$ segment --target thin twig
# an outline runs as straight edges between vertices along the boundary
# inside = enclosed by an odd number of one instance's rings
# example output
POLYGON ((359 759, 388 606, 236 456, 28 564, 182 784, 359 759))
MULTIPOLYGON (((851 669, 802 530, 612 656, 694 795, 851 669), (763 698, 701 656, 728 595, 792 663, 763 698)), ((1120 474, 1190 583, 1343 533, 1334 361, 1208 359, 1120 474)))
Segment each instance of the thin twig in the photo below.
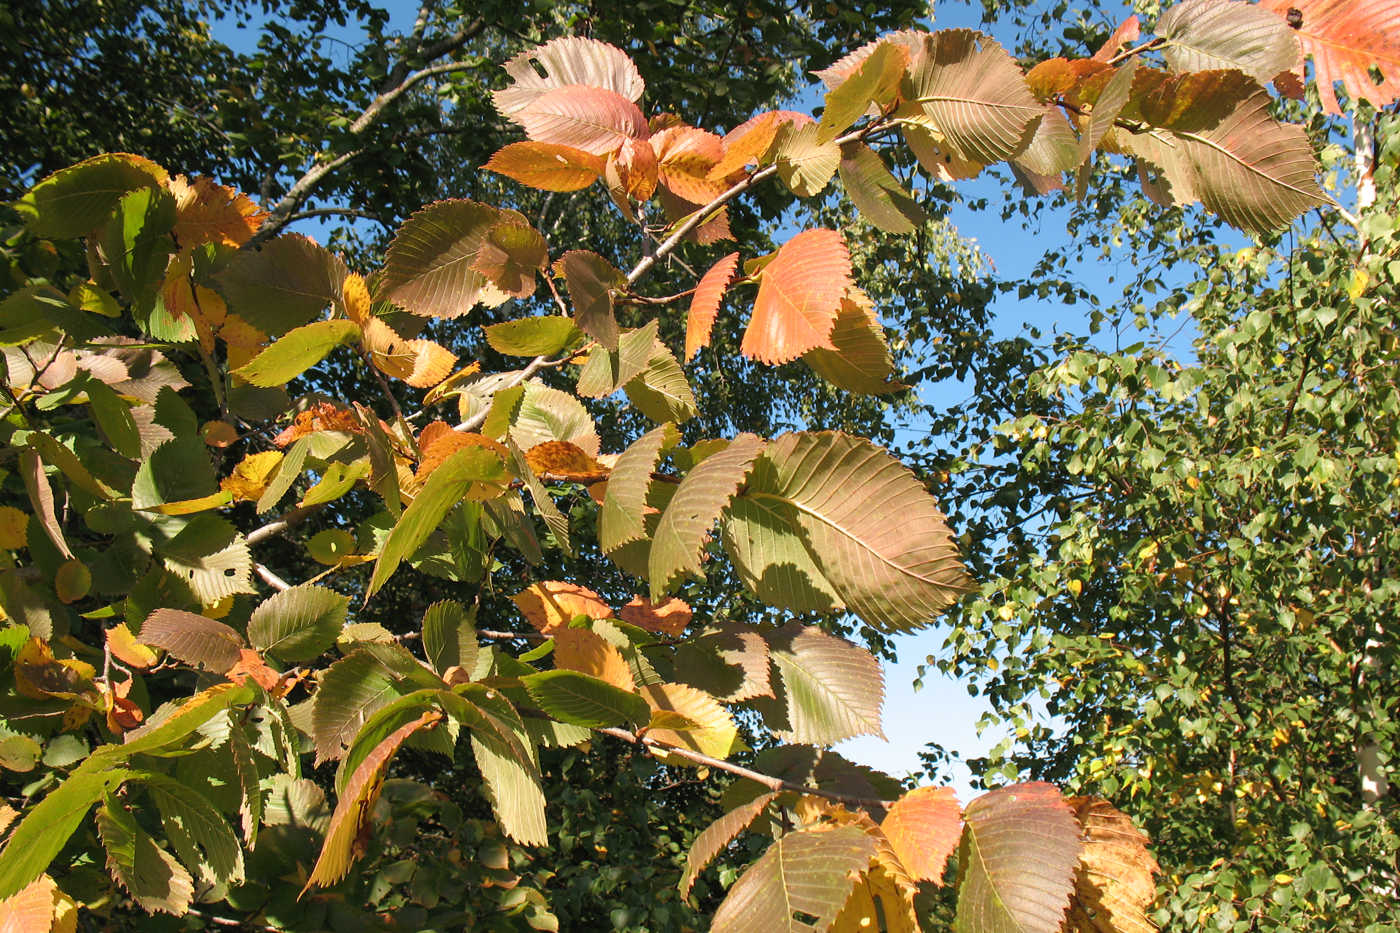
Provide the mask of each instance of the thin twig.
MULTIPOLYGON (((502 384, 495 392, 499 392, 522 384, 538 372, 545 369, 558 367, 572 359, 575 354, 570 353, 558 359, 551 360, 542 355, 537 357, 528 365, 502 384)), ((474 431, 483 424, 490 410, 488 406, 486 409, 457 425, 454 430, 461 432, 467 432, 474 431)))
POLYGON ((644 734, 640 735, 620 728, 607 727, 594 730, 636 745, 654 748, 683 759, 718 770, 722 770, 753 781, 775 792, 791 791, 864 807, 874 806, 885 807, 889 801, 877 798, 868 798, 834 792, 770 776, 736 764, 698 752, 664 743, 644 734))
POLYGON ((299 506, 288 511, 280 518, 249 532, 245 539, 245 543, 250 546, 264 540, 281 534, 300 522, 306 517, 319 509, 321 505, 299 506))

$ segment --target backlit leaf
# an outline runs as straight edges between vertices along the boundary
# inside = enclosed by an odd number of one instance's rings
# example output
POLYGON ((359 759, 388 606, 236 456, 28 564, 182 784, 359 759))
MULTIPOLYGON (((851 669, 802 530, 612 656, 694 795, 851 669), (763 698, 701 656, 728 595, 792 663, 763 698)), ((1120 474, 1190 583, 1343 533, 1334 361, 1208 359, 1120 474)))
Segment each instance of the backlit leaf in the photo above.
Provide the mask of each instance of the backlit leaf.
POLYGON ((589 483, 604 479, 608 476, 608 469, 576 445, 566 441, 546 441, 529 449, 524 455, 529 466, 536 475, 553 479, 589 483))
POLYGON ((500 217, 500 210, 468 200, 440 200, 412 214, 398 230, 385 255, 385 268, 376 290, 376 299, 389 301, 409 312, 426 317, 455 318, 465 314, 479 302, 495 307, 509 297, 493 287, 474 267, 487 235, 500 217))
POLYGON ((187 870, 140 827, 131 811, 109 797, 107 803, 98 810, 96 817, 97 826, 107 855, 107 866, 112 875, 147 913, 163 912, 178 916, 185 914, 194 895, 193 880, 187 870))
POLYGON ((580 615, 590 619, 604 619, 613 617, 612 608, 594 591, 576 584, 553 581, 543 581, 531 585, 511 598, 531 624, 539 631, 550 636, 560 629, 567 627, 574 617, 580 615))
POLYGON ((1072 797, 1067 800, 1083 829, 1083 847, 1076 875, 1074 896, 1070 908, 1067 927, 1069 933, 1155 933, 1157 927, 1145 914, 1157 895, 1154 876, 1160 869, 1148 850, 1146 837, 1135 827, 1130 817, 1098 798, 1072 797))
POLYGON ((735 277, 740 253, 735 252, 723 257, 702 276, 692 296, 687 320, 685 358, 689 361, 701 348, 709 345, 711 331, 726 290, 735 277))
POLYGON ((734 884, 713 918, 711 929, 715 933, 810 933, 828 929, 846 901, 857 876, 865 871, 876 851, 876 840, 856 826, 831 827, 817 827, 790 833, 777 840, 734 884))
POLYGON ((827 745, 857 735, 882 736, 881 715, 884 694, 883 675, 878 662, 867 652, 850 643, 811 626, 789 624, 768 636, 771 658, 781 679, 787 718, 783 728, 773 729, 786 740, 797 743, 827 745))
POLYGON ((682 898, 687 897, 699 873, 725 848, 741 833, 748 828, 775 798, 777 794, 769 793, 757 797, 750 801, 731 810, 714 821, 696 836, 687 855, 685 869, 678 885, 682 898))
POLYGON ((1301 22, 1296 28, 1304 53, 1313 59, 1319 96, 1325 113, 1339 114, 1343 112, 1337 101, 1334 84, 1340 80, 1351 99, 1365 98, 1380 110, 1400 96, 1400 7, 1383 0, 1261 0, 1260 6, 1283 18, 1294 8, 1301 14, 1301 22), (1378 84, 1371 78, 1371 67, 1379 67, 1383 80, 1378 84))
POLYGON ((645 118, 634 102, 619 94, 605 89, 580 85, 568 85, 543 91, 521 110, 511 114, 511 118, 522 126, 530 140, 568 146, 596 155, 605 155, 619 148, 629 139, 646 139, 649 134, 645 118))
POLYGON ((721 137, 692 126, 678 125, 655 132, 650 141, 656 155, 660 183, 680 198, 699 204, 707 203, 722 193, 726 187, 722 180, 711 180, 708 176, 723 156, 723 143, 721 137))
POLYGON ((1163 53, 1169 66, 1176 71, 1203 71, 1215 69, 1239 69, 1264 84, 1280 73, 1294 70, 1302 64, 1298 38, 1283 19, 1260 6, 1234 0, 1186 0, 1164 11, 1154 31, 1167 41, 1163 53))
POLYGON ((276 337, 316 319, 341 294, 341 283, 348 273, 341 261, 307 237, 295 234, 284 234, 262 244, 258 249, 239 251, 215 279, 217 289, 227 303, 228 310, 270 337, 276 337))
POLYGON ((1041 783, 1015 785, 990 792, 972 801, 964 811, 966 826, 959 852, 958 902, 954 930, 958 933, 1053 933, 1060 930, 1074 887, 1074 873, 1082 847, 1079 824, 1072 810, 1052 785, 1041 783))
POLYGON ((522 141, 509 144, 496 152, 482 168, 499 173, 527 186, 547 191, 570 192, 586 188, 603 176, 604 160, 598 156, 577 148, 552 143, 533 141, 522 141))
POLYGON ((618 617, 624 621, 651 632, 661 632, 672 637, 679 637, 692 619, 692 611, 684 601, 674 597, 669 598, 656 605, 644 596, 637 596, 618 610, 618 617))
POLYGON ((574 310, 574 319, 580 329, 608 349, 618 349, 618 328, 614 314, 612 290, 625 286, 625 277, 601 256, 585 250, 573 250, 563 254, 554 267, 564 276, 574 310))
POLYGON ((962 833, 961 808, 952 787, 919 787, 907 793, 889 807, 880 827, 905 869, 915 880, 928 881, 941 885, 948 860, 957 847, 962 833))
POLYGON ((708 177, 716 181, 732 179, 741 172, 751 163, 763 163, 780 128, 789 124, 804 125, 813 122, 809 115, 792 111, 767 111, 756 115, 728 132, 722 139, 723 157, 711 170, 708 177))
POLYGON ((51 238, 72 238, 88 234, 103 223, 123 196, 134 190, 158 185, 168 179, 168 173, 156 163, 136 155, 114 153, 95 156, 47 176, 27 192, 14 206, 33 235, 51 238))
POLYGON ((881 107, 890 104, 898 90, 901 79, 909 62, 909 49, 896 41, 879 41, 854 71, 827 93, 820 124, 819 141, 833 140, 865 113, 873 103, 881 107))
POLYGON ((538 316, 517 319, 487 326, 484 330, 488 344, 499 353, 511 356, 531 357, 536 356, 553 356, 580 339, 581 335, 572 319, 561 316, 538 316))
POLYGON ((4 933, 49 933, 53 924, 58 890, 52 878, 45 874, 37 878, 16 894, 0 902, 0 930, 4 933))
POLYGON ((239 659, 239 651, 244 645, 243 639, 236 630, 222 623, 198 614, 162 607, 151 613, 142 626, 140 636, 144 643, 163 649, 171 656, 188 664, 197 665, 213 673, 222 674, 231 668, 239 659))
POLYGON ((318 363, 334 348, 360 335, 360 327, 351 321, 341 320, 326 320, 295 328, 276 340, 251 361, 234 372, 252 385, 267 387, 283 385, 318 363))
POLYGON ((536 288, 536 273, 548 266, 548 245, 542 234, 535 230, 517 211, 501 211, 500 220, 489 229, 477 255, 474 267, 496 289, 518 299, 530 298, 536 288))
POLYGON ((877 395, 900 391, 908 387, 900 383, 887 381, 894 367, 883 329, 868 304, 862 305, 862 295, 857 298, 844 297, 831 334, 834 350, 814 349, 803 355, 803 360, 816 372, 829 382, 849 392, 877 395))
POLYGON ((804 125, 786 124, 779 129, 768 155, 777 168, 778 174, 789 190, 800 197, 812 197, 823 191, 838 168, 842 150, 833 142, 819 140, 819 126, 809 123, 804 125))
POLYGON ((597 678, 577 671, 560 669, 527 675, 520 680, 535 703, 548 715, 565 723, 592 728, 646 723, 650 715, 650 707, 636 692, 621 688, 597 678))
POLYGON ((655 713, 663 712, 678 714, 694 725, 650 729, 647 735, 654 740, 674 747, 690 749, 715 758, 723 759, 744 747, 736 726, 728 711, 713 697, 698 689, 685 684, 659 683, 641 687, 639 691, 655 713))
POLYGON ((842 183, 851 199, 866 219, 884 231, 897 234, 907 234, 927 221, 927 215, 905 188, 890 172, 879 155, 863 143, 856 142, 842 147, 839 171, 842 183))
POLYGON ((814 229, 801 232, 784 244, 762 271, 753 313, 744 336, 741 349, 745 356, 772 365, 789 361, 814 348, 834 349, 830 338, 843 294, 852 283, 850 258, 840 233, 832 230, 814 229))
POLYGON ((553 656, 556 668, 577 671, 599 679, 621 689, 633 691, 636 687, 626 660, 617 647, 604 640, 601 636, 587 629, 561 627, 553 630, 554 648, 553 656))
POLYGON ((510 87, 493 92, 493 102, 503 115, 513 118, 547 90, 572 85, 582 85, 609 90, 633 102, 641 98, 645 85, 636 67, 622 50, 601 41, 580 37, 563 37, 517 54, 503 66, 512 83, 510 87))
POLYGON ((423 615, 422 636, 425 656, 440 676, 452 666, 457 666, 469 671, 475 667, 479 649, 474 621, 476 608, 465 609, 455 601, 445 600, 432 604, 423 615))

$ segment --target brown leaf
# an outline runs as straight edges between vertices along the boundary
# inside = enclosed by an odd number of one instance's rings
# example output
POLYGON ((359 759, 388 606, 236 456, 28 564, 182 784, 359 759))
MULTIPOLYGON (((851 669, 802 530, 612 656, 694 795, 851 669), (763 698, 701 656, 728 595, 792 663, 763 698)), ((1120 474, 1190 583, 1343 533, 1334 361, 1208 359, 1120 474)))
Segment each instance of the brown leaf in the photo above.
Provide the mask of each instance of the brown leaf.
POLYGON ((320 431, 339 431, 349 433, 363 433, 363 429, 353 410, 328 402, 321 402, 297 414, 292 424, 273 438, 273 443, 279 447, 286 447, 301 438, 320 431))
POLYGON ((688 604, 676 597, 669 598, 659 603, 654 604, 645 596, 636 596, 619 610, 618 618, 651 632, 661 632, 672 637, 679 637, 694 616, 688 604))
POLYGON ((1154 876, 1160 869, 1146 846, 1147 840, 1128 816, 1101 799, 1088 797, 1072 797, 1067 800, 1083 828, 1084 840, 1075 882, 1075 891, 1066 924, 1069 933, 1155 933, 1156 927, 1145 915, 1156 896, 1154 876))
POLYGON ((426 426, 417 438, 421 456, 415 478, 420 484, 438 467, 455 453, 468 447, 482 447, 492 451, 508 461, 510 452, 498 442, 477 433, 456 431, 443 421, 435 421, 426 426))
POLYGON ((269 667, 257 651, 249 648, 240 648, 239 659, 224 675, 235 684, 242 684, 250 680, 268 692, 276 693, 282 676, 269 667))
POLYGON ((834 230, 814 229, 801 232, 785 243, 762 271, 753 313, 741 346, 744 356, 772 365, 787 362, 814 348, 835 349, 830 337, 843 296, 852 283, 850 258, 841 234, 834 230))
POLYGON ((520 299, 529 298, 536 291, 536 273, 548 265, 548 247, 545 238, 514 211, 504 211, 501 219, 487 233, 472 267, 504 293, 520 299))
POLYGON ((1140 23, 1138 17, 1134 15, 1129 17, 1119 25, 1106 42, 1095 52, 1093 59, 1098 61, 1107 62, 1119 53, 1120 49, 1132 45, 1140 36, 1140 23))

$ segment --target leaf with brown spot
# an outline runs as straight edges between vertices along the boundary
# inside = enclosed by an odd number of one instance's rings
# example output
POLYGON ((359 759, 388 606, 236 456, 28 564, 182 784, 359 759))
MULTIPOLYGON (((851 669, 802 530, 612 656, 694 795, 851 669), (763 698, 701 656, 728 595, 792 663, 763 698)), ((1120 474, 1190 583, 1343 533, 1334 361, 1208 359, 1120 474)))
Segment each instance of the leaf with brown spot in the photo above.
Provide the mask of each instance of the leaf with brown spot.
POLYGON ((525 454, 526 461, 535 474, 543 478, 560 479, 577 482, 590 483, 606 478, 609 473, 608 469, 576 445, 566 441, 547 441, 530 448, 525 454))

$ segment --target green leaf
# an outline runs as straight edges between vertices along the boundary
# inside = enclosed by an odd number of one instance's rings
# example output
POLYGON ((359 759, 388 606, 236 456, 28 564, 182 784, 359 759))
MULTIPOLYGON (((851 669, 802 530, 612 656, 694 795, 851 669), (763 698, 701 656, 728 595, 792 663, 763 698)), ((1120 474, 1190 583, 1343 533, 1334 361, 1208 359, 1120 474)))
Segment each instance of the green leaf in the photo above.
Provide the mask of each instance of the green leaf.
POLYGON ((1154 31, 1168 42, 1162 52, 1169 67, 1176 71, 1204 71, 1218 69, 1239 69, 1264 84, 1283 72, 1294 70, 1302 64, 1301 47, 1296 33, 1282 17, 1250 3, 1227 0, 1186 0, 1164 11, 1154 31))
POLYGON ((576 343, 583 337, 571 318, 547 315, 514 320, 486 326, 484 330, 488 344, 499 353, 510 356, 530 357, 539 356, 554 356, 576 343))
MULTIPOLYGON (((835 432, 787 434, 771 442, 763 454, 764 468, 755 469, 744 496, 766 503, 775 518, 784 518, 799 535, 813 562, 846 606, 869 624, 885 632, 921 628, 969 588, 971 582, 961 564, 946 520, 925 488, 903 465, 867 440, 835 432)), ((750 554, 748 575, 759 578, 782 555, 750 554)), ((789 543, 775 536, 786 554, 789 543)))
POLYGON ((393 573, 404 559, 412 555, 437 527, 450 509, 461 501, 470 486, 479 482, 505 486, 507 478, 504 462, 492 451, 479 447, 469 447, 456 452, 433 471, 416 497, 395 524, 380 552, 365 598, 372 596, 393 573))
POLYGON ((197 435, 176 437, 161 444, 141 463, 132 487, 132 507, 139 510, 150 509, 161 504, 201 498, 217 493, 219 488, 206 448, 197 435))
POLYGON ((361 479, 365 479, 370 473, 371 466, 367 458, 362 458, 349 463, 331 462, 326 465, 320 479, 306 493, 298 504, 298 508, 308 508, 334 501, 349 492, 361 479))
POLYGON ((822 142, 833 140, 869 110, 872 103, 883 107, 892 101, 898 89, 909 60, 908 49, 893 41, 883 41, 878 43, 855 71, 839 84, 827 93, 819 128, 818 140, 822 142))
POLYGON ((112 782, 120 783, 124 772, 104 771, 98 763, 84 762, 61 784, 29 811, 11 833, 4 849, 0 853, 0 900, 11 897, 44 872, 82 822, 91 806, 99 801, 112 782))
POLYGON ((845 903, 857 877, 866 870, 876 851, 876 839, 856 826, 839 826, 832 828, 820 827, 792 832, 779 839, 736 881, 714 916, 711 927, 712 933, 807 933, 828 928, 845 903))
POLYGON ((95 749, 89 761, 107 766, 127 761, 136 754, 157 754, 183 741, 210 720, 234 706, 249 703, 254 695, 254 688, 230 683, 220 683, 205 689, 182 703, 169 704, 161 708, 169 712, 153 714, 142 727, 127 734, 125 743, 121 745, 105 745, 95 749))
MULTIPOLYGON (((445 693, 440 682, 430 687, 406 693, 393 699, 376 710, 365 719, 357 731, 337 769, 335 784, 337 792, 342 792, 351 778, 367 758, 371 756, 386 738, 409 722, 420 717, 423 713, 438 710, 438 700, 445 693)), ((450 754, 451 744, 449 744, 446 754, 450 754)))
POLYGON ((833 142, 819 140, 820 126, 810 123, 800 126, 795 123, 787 123, 780 127, 772 147, 769 151, 780 177, 789 190, 800 197, 813 197, 825 189, 832 176, 836 173, 841 157, 841 149, 833 142))
POLYGON ((254 386, 267 387, 283 385, 318 363, 334 348, 360 336, 360 326, 351 321, 338 319, 314 322, 294 329, 277 339, 252 360, 233 372, 254 386))
POLYGON ((389 301, 414 314, 428 317, 455 318, 465 314, 480 302, 495 308, 510 297, 492 285, 474 267, 488 234, 500 218, 501 212, 493 207, 462 199, 437 201, 417 211, 400 227, 386 253, 384 271, 375 293, 376 300, 389 301))
POLYGON ((644 372, 656 352, 658 321, 654 318, 643 327, 621 335, 616 350, 594 349, 580 371, 576 388, 580 397, 601 398, 613 393, 644 372))
POLYGON ((562 513, 514 440, 507 436, 507 443, 512 459, 512 467, 528 489, 536 510, 549 528, 561 550, 567 555, 574 556, 568 518, 562 513))
POLYGON ((256 510, 260 515, 274 508, 300 476, 310 447, 310 437, 302 437, 295 442, 278 465, 276 471, 256 504, 256 510))
POLYGON ((685 477, 660 520, 652 544, 649 560, 650 591, 652 602, 659 602, 681 576, 688 574, 698 576, 702 573, 700 558, 705 539, 714 523, 744 482, 765 445, 762 439, 752 434, 740 434, 724 449, 705 459, 685 477))
POLYGON ((158 186, 168 178, 166 170, 146 158, 125 154, 106 154, 93 157, 47 176, 14 205, 34 236, 58 239, 79 237, 90 233, 105 221, 122 197, 133 190, 158 186))
MULTIPOLYGON (((732 500, 722 520, 721 527, 723 544, 744 584, 763 602, 774 607, 800 612, 831 612, 845 607, 834 585, 828 581, 809 552, 795 523, 795 515, 785 503, 741 495, 732 500)), ((755 473, 771 472, 771 464, 761 461, 755 466, 755 473)))
POLYGON ((375 712, 404 693, 407 688, 400 686, 401 680, 378 656, 366 650, 359 650, 332 664, 323 675, 313 699, 311 715, 311 732, 315 745, 317 763, 341 758, 363 723, 375 712))
POLYGON ((547 845, 547 831, 544 796, 539 784, 539 771, 528 742, 529 737, 514 710, 502 699, 490 710, 482 708, 483 688, 471 684, 443 697, 442 702, 449 715, 470 729, 473 752, 498 821, 506 835, 518 842, 529 845, 547 845))
POLYGON ((1074 887, 1075 870, 1082 848, 1080 827, 1072 810, 1052 785, 1033 782, 1004 788, 984 795, 971 802, 964 811, 965 829, 959 852, 957 915, 953 927, 956 933, 1058 933, 1074 887))
POLYGON ((188 664, 197 665, 217 674, 225 673, 238 661, 244 642, 238 632, 225 624, 194 613, 172 609, 162 608, 150 613, 141 628, 139 638, 142 643, 165 650, 171 656, 188 664))
POLYGON ((925 37, 923 50, 913 56, 913 65, 900 95, 911 103, 901 108, 899 117, 941 133, 943 147, 959 158, 986 165, 1006 159, 1025 147, 1043 110, 1028 88, 1020 67, 999 44, 974 30, 956 29, 939 31, 925 37))
POLYGON ((749 827, 777 796, 773 792, 756 797, 750 801, 731 810, 711 823, 708 827, 696 836, 687 855, 685 868, 678 886, 682 898, 686 898, 700 872, 741 833, 749 827))
POLYGON ((870 653, 842 639, 829 635, 814 627, 791 623, 768 636, 770 656, 781 681, 787 721, 769 726, 785 740, 797 743, 827 745, 858 735, 882 736, 883 674, 878 663, 870 653))
POLYGON ((599 453, 599 440, 593 420, 581 402, 571 394, 535 383, 528 383, 523 387, 525 391, 509 434, 522 451, 528 451, 537 444, 552 440, 570 441, 593 457, 599 453))
POLYGON ((664 424, 640 437, 620 455, 608 479, 604 501, 599 518, 598 544, 608 554, 627 543, 641 539, 645 534, 645 508, 647 494, 652 481, 651 474, 655 470, 669 437, 675 437, 674 425, 664 424))
POLYGON ((415 732, 441 719, 441 713, 436 710, 424 712, 416 719, 405 724, 380 742, 352 774, 337 802, 323 846, 303 893, 313 886, 330 886, 344 878, 359 854, 359 841, 367 831, 374 805, 380 794, 388 765, 404 741, 415 732))
POLYGON ((122 399, 106 384, 95 380, 89 380, 86 390, 94 419, 108 444, 123 457, 134 460, 139 458, 141 449, 139 433, 128 403, 122 399))
POLYGON ((652 421, 660 423, 683 423, 698 414, 696 401, 688 380, 679 362, 666 346, 658 340, 655 344, 653 354, 645 370, 626 384, 625 390, 633 406, 652 421))
POLYGON ((928 221, 927 215, 905 188, 891 173, 880 156, 864 143, 854 142, 841 147, 839 172, 842 183, 852 201, 868 221, 880 229, 893 234, 908 234, 928 221))
POLYGON ((590 675, 568 670, 552 670, 520 678, 533 701, 548 715, 565 723, 592 728, 614 726, 625 723, 644 724, 650 719, 650 709, 645 700, 636 693, 622 689, 590 675))
POLYGON ((626 278, 600 255, 584 250, 572 250, 564 254, 556 264, 557 269, 562 270, 574 310, 574 319, 580 329, 608 350, 617 350, 619 345, 619 333, 614 311, 612 290, 626 286, 626 278))
POLYGON ((180 917, 186 912, 194 896, 193 880, 187 870, 140 827, 131 811, 109 796, 105 804, 97 810, 96 821, 107 856, 107 866, 112 875, 147 913, 163 912, 180 917))
POLYGON ((215 278, 216 287, 225 299, 231 311, 271 337, 277 337, 314 320, 341 294, 341 284, 349 273, 340 260, 309 238, 295 234, 284 234, 263 244, 256 250, 241 250, 215 278))
POLYGON ((349 598, 324 587, 305 584, 275 594, 254 610, 248 624, 248 637, 254 647, 285 661, 295 662, 311 660, 333 646, 346 619, 349 598))
POLYGON ((436 603, 429 607, 423 617, 422 632, 424 651, 429 662, 440 676, 451 667, 456 666, 469 672, 474 669, 479 652, 475 623, 476 606, 464 610, 456 601, 445 600, 436 603))
POLYGON ((241 883, 244 876, 243 854, 237 838, 229 824, 210 801, 195 790, 167 776, 149 772, 136 772, 129 779, 141 783, 151 794, 159 809, 166 835, 179 857, 186 866, 197 869, 203 878, 219 883, 241 883))
POLYGON ((163 188, 148 187, 130 191, 118 201, 115 213, 102 228, 100 240, 113 279, 119 288, 139 309, 150 309, 154 304, 157 290, 163 278, 170 257, 175 251, 175 245, 170 233, 177 219, 174 198, 163 188))
POLYGON ((229 745, 236 773, 240 798, 239 813, 242 825, 244 843, 251 849, 255 846, 258 829, 262 822, 264 811, 264 797, 260 782, 261 777, 252 747, 242 725, 236 722, 230 730, 229 745))

